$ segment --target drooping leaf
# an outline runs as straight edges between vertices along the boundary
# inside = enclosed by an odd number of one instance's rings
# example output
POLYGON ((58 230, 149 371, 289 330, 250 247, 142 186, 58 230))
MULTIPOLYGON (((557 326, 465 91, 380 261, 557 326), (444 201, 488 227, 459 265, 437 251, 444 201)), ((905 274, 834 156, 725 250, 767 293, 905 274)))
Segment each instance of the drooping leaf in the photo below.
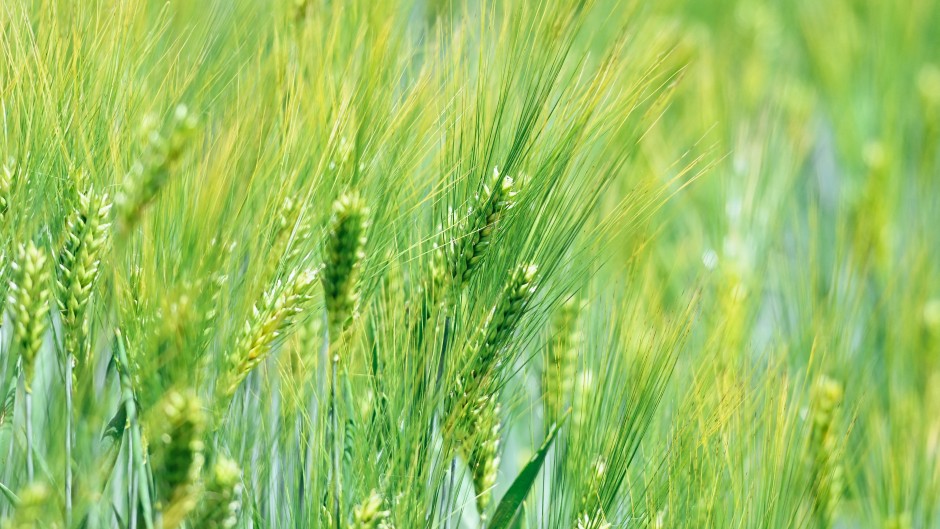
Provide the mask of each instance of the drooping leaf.
POLYGON ((534 456, 525 466, 513 482, 501 500, 493 516, 489 529, 508 529, 517 515, 532 487, 542 467, 548 452, 568 414, 552 427, 542 445, 534 456))
POLYGON ((2 483, 0 483, 0 492, 15 506, 19 504, 19 499, 16 494, 2 483))

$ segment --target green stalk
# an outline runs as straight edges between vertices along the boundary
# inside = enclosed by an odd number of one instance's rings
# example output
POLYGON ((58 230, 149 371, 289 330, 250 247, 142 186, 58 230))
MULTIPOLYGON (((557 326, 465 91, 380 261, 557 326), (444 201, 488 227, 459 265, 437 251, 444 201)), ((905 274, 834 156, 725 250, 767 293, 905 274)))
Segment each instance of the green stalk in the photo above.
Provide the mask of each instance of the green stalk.
POLYGON ((451 457, 448 472, 449 476, 448 477, 447 486, 444 491, 443 495, 444 507, 442 510, 444 528, 449 529, 450 525, 450 505, 452 501, 451 494, 455 486, 456 472, 456 464, 457 460, 456 457, 451 457))
MULTIPOLYGON (((138 488, 137 497, 132 499, 140 502, 140 506, 143 512, 145 529, 154 529, 153 512, 146 463, 143 452, 141 433, 131 380, 128 372, 129 366, 126 350, 122 335, 118 329, 116 331, 119 371, 122 390, 122 395, 130 431, 131 455, 133 461, 131 483, 138 488)), ((132 503, 128 512, 135 513, 137 506, 132 503)))
POLYGON ((138 511, 136 504, 138 496, 138 489, 137 482, 135 478, 136 474, 135 470, 135 459, 133 450, 132 449, 128 451, 127 471, 129 482, 129 494, 127 499, 129 507, 130 529, 137 529, 138 511))
MULTIPOLYGON (((340 522, 342 510, 341 498, 342 488, 340 475, 341 471, 341 456, 343 448, 339 433, 337 397, 338 355, 331 351, 330 403, 331 437, 331 448, 333 495, 334 527, 338 527, 340 522)), ((329 341, 329 332, 325 340, 329 341)))
MULTIPOLYGON (((451 498, 450 493, 454 486, 456 470, 456 457, 451 455, 448 473, 449 475, 442 493, 442 508, 441 512, 445 529, 449 528, 449 510, 451 498)), ((439 362, 436 384, 439 387, 442 378, 453 325, 453 318, 449 313, 445 318, 439 362)))
POLYGON ((32 397, 31 392, 27 387, 25 394, 24 404, 25 408, 26 431, 27 469, 27 474, 28 482, 32 483, 34 479, 33 435, 32 420, 32 397))
POLYGON ((73 405, 72 364, 73 358, 71 353, 67 353, 66 360, 66 371, 65 375, 66 395, 66 422, 65 435, 66 439, 65 446, 65 514, 66 528, 70 528, 72 524, 72 484, 73 478, 72 474, 73 416, 73 405))

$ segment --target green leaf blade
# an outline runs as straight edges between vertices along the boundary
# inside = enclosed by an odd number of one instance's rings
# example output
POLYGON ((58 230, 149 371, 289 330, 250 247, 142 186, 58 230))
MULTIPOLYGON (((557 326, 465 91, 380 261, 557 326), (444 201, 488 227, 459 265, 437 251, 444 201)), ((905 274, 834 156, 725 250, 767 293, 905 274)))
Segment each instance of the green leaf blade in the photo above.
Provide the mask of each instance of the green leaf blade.
POLYGON ((547 454, 568 414, 566 414, 559 422, 554 425, 547 435, 545 440, 533 458, 529 461, 516 478, 502 498, 493 516, 489 529, 508 529, 512 524, 531 489, 545 461, 547 454))

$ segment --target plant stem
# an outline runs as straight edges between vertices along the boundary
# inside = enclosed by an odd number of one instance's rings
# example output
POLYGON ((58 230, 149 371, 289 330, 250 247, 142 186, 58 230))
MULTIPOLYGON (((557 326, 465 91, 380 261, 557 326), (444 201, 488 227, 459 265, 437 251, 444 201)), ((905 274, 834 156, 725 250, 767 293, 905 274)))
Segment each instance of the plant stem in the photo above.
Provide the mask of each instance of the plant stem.
MULTIPOLYGON (((131 438, 131 453, 134 462, 133 469, 136 476, 131 476, 132 482, 138 489, 138 498, 142 512, 146 529, 154 529, 152 506, 145 461, 143 452, 140 426, 137 419, 137 412, 131 380, 129 374, 129 365, 122 335, 118 330, 116 333, 118 361, 121 367, 120 374, 123 397, 131 438)), ((137 506, 132 502, 131 509, 136 510, 137 506)))
POLYGON ((331 426, 331 452, 332 468, 331 475, 333 487, 333 527, 340 527, 342 510, 341 499, 342 488, 340 475, 341 469, 340 465, 342 449, 339 433, 339 427, 337 397, 337 382, 339 357, 335 349, 337 343, 330 343, 331 333, 329 329, 325 334, 326 347, 329 352, 329 360, 331 364, 330 387, 330 401, 329 405, 331 426))
POLYGON ((333 503, 335 524, 339 523, 341 508, 340 504, 341 490, 340 467, 341 449, 339 437, 339 426, 337 404, 337 362, 333 361, 331 373, 331 388, 330 392, 332 452, 332 467, 334 491, 333 503))
POLYGON ((32 396, 30 390, 26 390, 24 402, 25 409, 26 431, 27 466, 27 477, 29 482, 32 483, 34 479, 33 443, 32 414, 32 396))
POLYGON ((129 529, 137 529, 138 519, 138 510, 136 504, 138 496, 136 475, 135 468, 136 468, 133 450, 128 449, 127 473, 129 484, 129 495, 127 499, 130 510, 129 515, 130 522, 129 529))
POLYGON ((73 411, 73 387, 72 383, 73 361, 73 356, 69 352, 66 357, 66 371, 65 375, 66 395, 66 421, 65 434, 66 438, 65 449, 65 518, 66 528, 70 528, 72 524, 72 456, 73 435, 72 431, 73 411))
POLYGON ((445 318, 439 362, 437 373, 436 384, 439 386, 444 373, 444 369, 446 364, 446 358, 449 346, 450 339, 453 329, 453 318, 449 313, 445 318))
MULTIPOLYGON (((14 448, 16 447, 16 443, 10 442, 7 454, 5 461, 13 461, 14 448)), ((7 465, 3 477, 3 482, 9 482, 13 469, 13 465, 7 465)), ((11 504, 2 512, 0 512, 0 516, 3 516, 5 519, 9 514, 9 509, 15 506, 11 504)))
MULTIPOLYGON (((436 380, 436 387, 440 387, 440 383, 444 373, 445 361, 449 345, 453 324, 452 316, 448 313, 445 317, 443 333, 436 380)), ((449 478, 442 493, 442 507, 441 514, 444 518, 444 528, 447 529, 449 526, 450 513, 449 515, 450 494, 453 487, 456 459, 451 456, 449 472, 449 478)), ((441 429, 441 433, 443 436, 443 428, 446 423, 446 417, 442 417, 439 421, 441 429)), ((445 457, 449 456, 446 451, 445 457)))
POLYGON ((449 475, 447 487, 444 494, 444 508, 441 513, 445 515, 444 522, 444 528, 447 529, 450 527, 450 516, 451 518, 450 508, 452 501, 451 495, 454 489, 456 472, 456 458, 451 456, 449 471, 449 475))

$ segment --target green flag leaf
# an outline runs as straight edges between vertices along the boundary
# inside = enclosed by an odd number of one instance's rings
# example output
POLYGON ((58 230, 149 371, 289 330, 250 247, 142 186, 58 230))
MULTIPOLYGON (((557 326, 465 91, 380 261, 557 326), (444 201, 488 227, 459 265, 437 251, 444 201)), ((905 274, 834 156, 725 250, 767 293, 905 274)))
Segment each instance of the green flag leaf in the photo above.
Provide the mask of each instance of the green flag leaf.
POLYGON ((534 456, 525 466, 504 495, 494 513, 489 529, 508 529, 517 515, 519 510, 530 491, 540 471, 549 450, 554 441, 561 426, 567 417, 567 412, 564 417, 552 427, 542 445, 534 456))

